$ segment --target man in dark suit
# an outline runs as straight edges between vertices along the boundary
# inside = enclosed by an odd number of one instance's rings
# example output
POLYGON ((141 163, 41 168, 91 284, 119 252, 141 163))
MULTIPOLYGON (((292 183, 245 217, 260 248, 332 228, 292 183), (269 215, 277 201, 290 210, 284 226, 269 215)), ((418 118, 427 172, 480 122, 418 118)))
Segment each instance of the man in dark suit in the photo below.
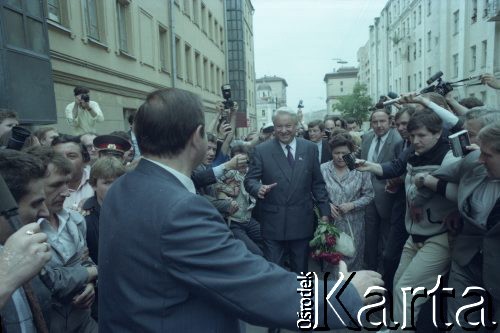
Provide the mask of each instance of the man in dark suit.
POLYGON ((318 148, 320 165, 321 164, 332 160, 332 154, 329 148, 328 140, 322 138, 325 136, 325 128, 324 123, 320 120, 316 120, 308 123, 308 134, 309 140, 316 144, 318 148))
MULTIPOLYGON (((391 216, 395 195, 386 191, 386 180, 381 180, 372 175, 372 182, 375 193, 375 198, 372 202, 366 209, 365 219, 366 223, 365 242, 365 263, 368 269, 377 270, 381 264, 384 243, 390 232, 391 216)), ((361 149, 361 159, 377 163, 381 163, 392 160, 396 158, 395 145, 402 140, 396 129, 390 127, 389 115, 383 108, 372 112, 370 120, 373 131, 364 134, 361 149)))
POLYGON ((260 219, 264 241, 264 254, 267 259, 282 266, 285 251, 288 250, 290 255, 290 266, 291 270, 298 273, 308 270, 309 243, 314 231, 313 198, 318 205, 322 219, 327 221, 330 214, 327 194, 324 181, 320 171, 317 145, 301 138, 294 138, 298 119, 294 113, 280 108, 273 118, 276 138, 256 146, 245 181, 245 187, 248 193, 259 199, 260 219))
MULTIPOLYGON (((235 239, 219 213, 204 197, 196 195, 194 185, 190 177, 193 170, 205 157, 207 146, 203 108, 200 98, 186 90, 167 89, 152 92, 138 111, 135 120, 135 129, 142 157, 136 168, 118 179, 108 191, 101 210, 99 250, 99 331, 109 333, 140 332, 144 333, 169 332, 240 332, 239 318, 257 325, 297 329, 297 314, 300 310, 300 295, 296 292, 300 285, 295 274, 289 273, 247 250, 243 242, 235 239), (123 203, 134 202, 134 206, 123 203)), ((354 277, 354 288, 349 284, 341 297, 351 314, 359 310, 362 301, 356 291, 363 294, 368 286, 381 283, 380 276, 373 272, 359 272, 354 277)), ((331 327, 340 327, 340 322, 330 310, 328 321, 331 327)), ((323 288, 319 288, 319 309, 324 306, 323 288)), ((329 301, 339 310, 340 304, 332 296, 329 301)))

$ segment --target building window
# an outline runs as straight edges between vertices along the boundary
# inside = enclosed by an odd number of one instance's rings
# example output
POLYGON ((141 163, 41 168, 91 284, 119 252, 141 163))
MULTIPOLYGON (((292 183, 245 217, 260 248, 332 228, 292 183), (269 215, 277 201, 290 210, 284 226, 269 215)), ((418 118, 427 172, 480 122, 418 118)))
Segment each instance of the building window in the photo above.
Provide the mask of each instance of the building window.
POLYGON ((266 115, 266 111, 264 110, 263 109, 261 115, 262 113, 262 117, 265 117, 266 115))
POLYGON ((423 39, 419 38, 418 43, 418 57, 421 57, 422 49, 422 40, 423 39))
POLYGON ((413 43, 413 60, 416 60, 417 50, 417 44, 415 43, 413 43))
POLYGON ((475 45, 470 48, 471 54, 471 71, 475 71, 476 69, 476 47, 475 45))
POLYGON ((431 3, 431 0, 427 0, 427 16, 430 16, 431 14, 431 5, 432 7, 431 3))
POLYGON ((205 33, 207 33, 207 14, 206 7, 204 3, 202 3, 201 6, 201 13, 202 31, 205 33))
POLYGON ((418 8, 418 22, 419 26, 421 24, 421 20, 422 16, 421 13, 422 15, 421 5, 419 5, 418 8))
POLYGON ((484 103, 482 104, 486 104, 486 91, 482 91, 480 92, 481 96, 481 101, 484 103))
POLYGON ((340 81, 340 85, 343 86, 343 81, 340 81))
POLYGON ((431 47, 432 39, 431 31, 430 30, 427 34, 427 51, 429 52, 431 51, 431 47))
POLYGON ((190 17, 191 16, 190 5, 190 1, 192 0, 184 0, 183 6, 183 10, 184 14, 185 14, 190 17))
POLYGON ((170 60, 169 37, 167 29, 161 26, 159 28, 159 38, 160 66, 161 70, 165 71, 166 72, 170 72, 170 60))
POLYGON ((423 87, 422 86, 422 73, 423 72, 419 71, 419 88, 423 87))
POLYGON ((458 34, 459 26, 459 10, 458 10, 453 13, 453 34, 458 34))
POLYGON ((85 0, 84 2, 85 12, 85 16, 87 28, 87 36, 97 41, 103 41, 103 36, 102 32, 100 28, 100 22, 99 13, 103 14, 102 13, 102 6, 98 6, 97 0, 85 0))
POLYGON ((415 28, 416 26, 417 17, 416 15, 416 11, 413 11, 413 20, 412 24, 413 22, 412 27, 415 28))
POLYGON ((417 88, 417 75, 416 74, 412 75, 414 76, 414 90, 418 89, 417 88))
POLYGON ((185 59, 186 77, 187 82, 189 83, 193 83, 193 79, 192 60, 192 54, 191 47, 187 44, 185 44, 185 51, 184 55, 185 59))
POLYGON ((215 74, 214 65, 211 61, 210 66, 210 83, 211 89, 209 90, 213 93, 216 93, 215 84, 216 86, 215 78, 215 74))
POLYGON ((220 27, 219 31, 220 30, 219 34, 220 38, 220 45, 221 49, 224 49, 224 32, 223 27, 220 27))
POLYGON ((195 53, 195 67, 196 75, 195 80, 196 86, 201 87, 202 81, 202 74, 201 61, 201 57, 200 53, 196 52, 195 53))
POLYGON ((200 7, 199 9, 199 4, 198 0, 192 0, 193 18, 194 23, 199 26, 199 13, 200 7))
POLYGON ((427 78, 430 78, 432 75, 432 68, 430 65, 427 69, 427 78))
POLYGON ((211 39, 213 39, 213 22, 212 13, 210 12, 208 12, 208 37, 211 39))
POLYGON ((340 90, 341 94, 343 92, 343 88, 341 86, 340 90))
POLYGON ((453 77, 458 77, 458 54, 454 54, 453 57, 453 62, 452 60, 453 66, 453 77))
POLYGON ((67 0, 47 0, 47 16, 48 20, 59 24, 65 27, 69 27, 68 14, 67 0))
POLYGON ((216 45, 219 45, 219 35, 218 37, 219 31, 219 25, 217 21, 218 20, 214 20, 214 41, 216 45))
POLYGON ((481 67, 486 67, 487 57, 487 41, 485 40, 480 44, 482 44, 481 59, 481 67))
POLYGON ((407 91, 411 91, 412 90, 411 87, 411 76, 409 76, 411 75, 407 76, 407 91))
POLYGON ((471 22, 472 24, 476 22, 477 20, 477 0, 472 0, 472 5, 471 22))
POLYGON ((180 38, 176 36, 175 39, 175 43, 176 69, 177 77, 182 79, 183 75, 182 58, 182 51, 180 38))
POLYGON ((488 15, 489 0, 484 0, 484 4, 482 5, 484 5, 483 12, 483 18, 486 18, 488 15))
POLYGON ((206 58, 205 57, 203 61, 204 77, 204 90, 205 88, 208 92, 210 90, 210 86, 209 85, 210 81, 209 78, 209 74, 208 59, 206 58))
POLYGON ((131 31, 130 24, 131 19, 130 18, 130 8, 127 2, 118 0, 117 3, 117 16, 118 22, 119 44, 119 50, 127 53, 131 53, 131 49, 130 32, 131 31))

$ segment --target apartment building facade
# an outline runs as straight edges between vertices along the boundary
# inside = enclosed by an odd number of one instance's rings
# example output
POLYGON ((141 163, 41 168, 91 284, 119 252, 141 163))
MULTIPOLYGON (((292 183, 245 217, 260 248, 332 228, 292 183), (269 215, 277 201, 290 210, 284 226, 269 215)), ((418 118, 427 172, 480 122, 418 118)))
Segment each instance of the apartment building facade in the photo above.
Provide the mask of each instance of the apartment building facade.
MULTIPOLYGON (((441 1, 423 0, 390 0, 369 28, 369 42, 358 50, 358 59, 360 67, 359 76, 361 82, 367 84, 369 93, 373 100, 378 100, 379 95, 386 95, 390 90, 398 93, 421 90, 426 87, 426 80, 439 71, 443 72, 443 81, 452 82, 471 77, 475 78, 484 73, 491 73, 500 78, 500 27, 499 20, 500 0, 441 1)), ((483 85, 465 85, 454 88, 453 95, 457 98, 475 96, 487 104, 499 105, 500 99, 497 92, 483 85)), ((478 79, 469 81, 474 84, 478 79)))
POLYGON ((341 114, 335 107, 338 102, 338 97, 352 94, 355 83, 358 81, 358 68, 354 67, 342 67, 332 72, 325 74, 324 79, 326 87, 326 96, 327 110, 326 108, 328 114, 341 114))

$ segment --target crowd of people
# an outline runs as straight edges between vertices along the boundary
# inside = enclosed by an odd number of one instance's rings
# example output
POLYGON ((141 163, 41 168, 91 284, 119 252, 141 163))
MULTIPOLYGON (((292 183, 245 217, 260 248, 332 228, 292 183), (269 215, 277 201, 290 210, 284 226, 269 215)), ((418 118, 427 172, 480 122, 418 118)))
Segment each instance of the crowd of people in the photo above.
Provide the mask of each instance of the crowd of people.
MULTIPOLYGON (((355 312, 374 300, 363 295, 369 286, 383 286, 392 293, 393 319, 403 326, 430 332, 425 322, 417 320, 428 298, 404 299, 399 291, 408 287, 431 291, 440 275, 459 296, 470 286, 484 287, 492 301, 492 320, 498 321, 500 311, 499 268, 494 264, 500 240, 500 106, 485 106, 474 97, 458 101, 448 93, 403 94, 392 106, 377 105, 369 116, 369 128, 362 130, 358 121, 329 115, 305 124, 300 113, 286 106, 275 111, 272 124, 238 139, 235 134, 237 103, 226 110, 224 102, 217 103, 217 116, 207 125, 199 96, 176 88, 152 92, 137 112, 129 117, 130 128, 98 136, 94 124, 105 119, 97 102, 90 100, 88 88, 74 88, 75 101, 66 107, 66 116, 73 133, 61 134, 53 127, 39 127, 32 134, 20 125, 16 112, 0 110, 0 197, 5 204, 0 204, 0 321, 4 332, 239 332, 242 321, 266 327, 277 333, 281 328, 296 329, 300 304, 297 276, 312 270, 325 271, 358 272, 339 299, 331 302, 321 290, 316 302, 355 312), (338 231, 350 235, 355 251, 342 255, 341 269, 325 261, 312 267, 310 242, 318 224, 332 223, 338 231), (470 142, 463 156, 452 150, 449 136, 466 130, 470 142), (350 165, 345 156, 355 156, 355 165, 350 165)), ((480 310, 455 317, 460 307, 472 301, 458 297, 447 299, 448 321, 454 323, 453 333, 480 319, 480 310)), ((351 320, 333 310, 318 316, 332 327, 341 327, 351 320)), ((500 89, 495 77, 485 74, 481 80, 491 88, 500 89)))

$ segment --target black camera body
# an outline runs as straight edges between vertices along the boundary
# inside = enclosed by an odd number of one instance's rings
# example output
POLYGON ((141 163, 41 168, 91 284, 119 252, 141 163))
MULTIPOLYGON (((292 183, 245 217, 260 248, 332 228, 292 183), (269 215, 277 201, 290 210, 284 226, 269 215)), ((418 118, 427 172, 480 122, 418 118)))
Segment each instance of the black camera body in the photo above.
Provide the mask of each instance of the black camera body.
POLYGON ((453 86, 448 82, 446 82, 442 80, 443 72, 439 71, 428 79, 426 82, 429 86, 421 90, 421 93, 435 92, 440 94, 440 95, 444 96, 448 93, 453 90, 453 86), (436 81, 437 79, 437 83, 435 85, 431 85, 432 83, 436 81))
POLYGON ((89 95, 84 93, 85 94, 81 94, 81 100, 82 100, 87 103, 90 101, 90 97, 89 95))
POLYGON ((226 84, 221 86, 221 90, 224 100, 223 105, 224 103, 224 109, 231 109, 234 105, 234 101, 231 100, 231 86, 228 84, 226 84))
POLYGON ((356 157, 354 156, 355 155, 351 153, 349 154, 343 155, 342 157, 347 166, 349 170, 355 170, 356 168, 356 157))

